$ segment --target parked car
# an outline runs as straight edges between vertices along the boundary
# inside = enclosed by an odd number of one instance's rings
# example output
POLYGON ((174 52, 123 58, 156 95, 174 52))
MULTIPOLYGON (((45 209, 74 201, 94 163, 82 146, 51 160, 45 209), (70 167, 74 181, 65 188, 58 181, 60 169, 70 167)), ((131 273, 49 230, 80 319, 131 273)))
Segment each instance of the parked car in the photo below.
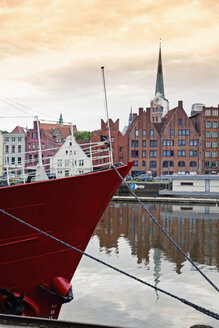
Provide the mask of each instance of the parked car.
POLYGON ((138 176, 137 175, 136 180, 144 181, 148 181, 150 178, 148 174, 142 174, 138 176))

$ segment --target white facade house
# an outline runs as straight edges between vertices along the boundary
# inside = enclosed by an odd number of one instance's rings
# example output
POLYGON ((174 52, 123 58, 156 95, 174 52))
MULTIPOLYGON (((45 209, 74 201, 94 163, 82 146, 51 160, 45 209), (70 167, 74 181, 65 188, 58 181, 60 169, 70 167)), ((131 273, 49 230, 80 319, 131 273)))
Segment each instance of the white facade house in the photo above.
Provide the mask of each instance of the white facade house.
POLYGON ((17 127, 11 132, 13 133, 4 133, 3 136, 3 174, 9 174, 9 177, 13 178, 17 178, 18 177, 24 173, 25 163, 25 133, 23 129, 19 127, 17 127))
POLYGON ((57 179, 58 178, 86 173, 92 171, 92 159, 89 155, 89 144, 84 145, 84 151, 81 146, 76 142, 74 137, 68 136, 63 144, 54 156, 50 158, 50 173, 55 174, 57 179))

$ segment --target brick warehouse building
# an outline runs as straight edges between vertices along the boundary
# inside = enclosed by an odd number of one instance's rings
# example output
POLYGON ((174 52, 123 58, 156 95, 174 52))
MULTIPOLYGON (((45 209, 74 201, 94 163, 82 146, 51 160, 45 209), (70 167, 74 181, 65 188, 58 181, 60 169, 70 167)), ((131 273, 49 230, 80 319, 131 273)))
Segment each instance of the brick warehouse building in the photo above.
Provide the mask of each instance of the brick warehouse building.
MULTIPOLYGON (((119 129, 119 119, 117 119, 114 123, 110 118, 109 122, 111 135, 112 145, 113 157, 114 163, 125 162, 129 161, 128 160, 127 151, 127 134, 123 135, 122 134, 119 129)), ((101 129, 99 130, 93 131, 91 135, 91 142, 98 142, 108 138, 108 127, 107 123, 102 120, 101 121, 101 129)), ((106 152, 107 146, 103 145, 102 146, 102 153, 98 154, 103 156, 102 160, 94 160, 92 164, 96 165, 109 162, 109 158, 104 158, 104 156, 108 154, 106 152)))
MULTIPOLYGON (((119 132, 119 127, 118 120, 114 124, 110 119, 110 126, 112 139, 114 163, 119 162, 136 161, 131 172, 133 176, 149 172, 154 176, 178 173, 207 174, 214 174, 219 173, 218 166, 218 143, 219 107, 209 107, 199 106, 199 112, 192 111, 192 115, 190 119, 183 108, 183 102, 179 101, 177 107, 170 110, 168 100, 165 98, 161 54, 161 46, 159 52, 156 85, 154 98, 151 102, 150 107, 145 109, 140 108, 138 113, 130 114, 128 126, 124 135, 119 132)), ((96 141, 100 140, 101 135, 107 135, 107 124, 101 121, 101 129, 92 133, 92 141, 96 141)))
POLYGON ((192 111, 190 119, 193 123, 200 135, 200 143, 199 164, 199 169, 201 174, 219 174, 218 162, 219 160, 219 137, 218 133, 219 121, 219 104, 218 107, 207 107, 203 106, 202 110, 196 111, 192 111))

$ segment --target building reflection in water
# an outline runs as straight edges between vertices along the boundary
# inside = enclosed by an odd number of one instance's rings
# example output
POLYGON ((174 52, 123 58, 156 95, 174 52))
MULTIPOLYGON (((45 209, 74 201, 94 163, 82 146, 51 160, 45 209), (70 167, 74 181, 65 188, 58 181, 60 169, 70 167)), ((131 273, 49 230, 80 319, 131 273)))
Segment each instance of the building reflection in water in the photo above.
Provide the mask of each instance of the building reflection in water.
MULTIPOLYGON (((99 237, 100 248, 104 248, 109 253, 113 247, 118 253, 118 239, 124 237, 129 243, 132 254, 137 256, 138 265, 142 263, 146 266, 149 265, 149 252, 153 249, 154 271, 154 279, 156 286, 159 282, 161 266, 161 253, 170 261, 176 265, 175 271, 180 275, 183 262, 186 260, 161 232, 139 205, 135 204, 120 204, 114 203, 109 206, 95 231, 95 235, 99 237)), ((150 212, 156 217, 159 222, 170 235, 191 258, 196 263, 214 266, 219 270, 219 208, 206 206, 184 206, 180 205, 146 204, 150 212)))

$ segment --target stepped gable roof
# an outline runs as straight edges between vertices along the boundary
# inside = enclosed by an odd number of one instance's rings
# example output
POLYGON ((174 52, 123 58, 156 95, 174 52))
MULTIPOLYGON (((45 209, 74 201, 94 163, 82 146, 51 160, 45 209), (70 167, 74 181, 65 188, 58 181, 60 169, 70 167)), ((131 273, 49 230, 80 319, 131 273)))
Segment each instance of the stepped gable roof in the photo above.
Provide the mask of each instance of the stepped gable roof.
POLYGON ((11 133, 19 133, 24 134, 25 132, 23 128, 19 126, 18 127, 17 125, 11 133))

